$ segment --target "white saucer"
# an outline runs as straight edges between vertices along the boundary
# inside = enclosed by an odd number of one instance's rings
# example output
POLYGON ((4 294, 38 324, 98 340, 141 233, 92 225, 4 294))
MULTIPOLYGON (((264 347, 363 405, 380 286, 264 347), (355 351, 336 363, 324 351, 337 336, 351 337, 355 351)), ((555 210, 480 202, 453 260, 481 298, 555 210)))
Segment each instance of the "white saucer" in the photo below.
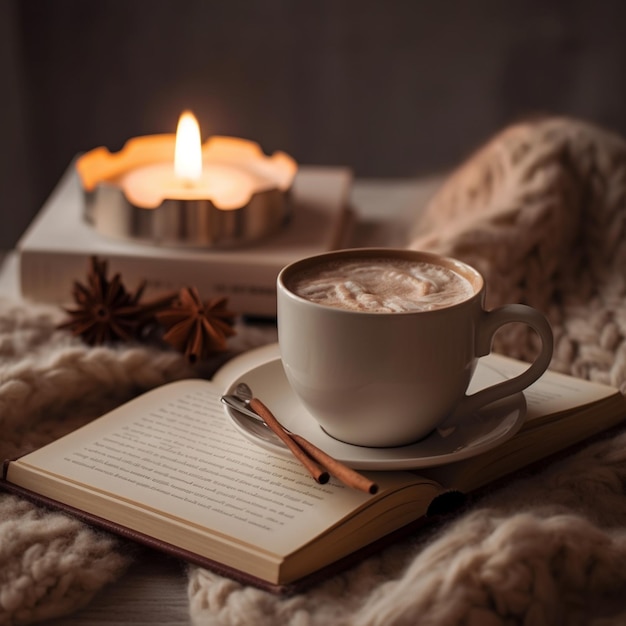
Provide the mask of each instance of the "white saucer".
MULTIPOLYGON (((526 412, 526 403, 522 392, 491 405, 471 416, 460 426, 445 435, 436 431, 424 439, 410 445, 390 448, 376 448, 351 445, 337 440, 328 435, 302 405, 288 384, 275 344, 242 354, 227 364, 215 379, 219 383, 227 380, 226 392, 231 392, 238 382, 245 382, 272 411, 284 427, 303 436, 335 458, 356 469, 386 470, 423 468, 441 465, 475 456, 500 444, 513 436, 522 425, 526 412)), ((224 406, 227 415, 238 430, 249 440, 271 452, 286 455, 290 454, 286 448, 266 437, 267 428, 224 406)), ((505 379, 505 375, 486 364, 479 362, 469 390, 470 394, 505 379)))

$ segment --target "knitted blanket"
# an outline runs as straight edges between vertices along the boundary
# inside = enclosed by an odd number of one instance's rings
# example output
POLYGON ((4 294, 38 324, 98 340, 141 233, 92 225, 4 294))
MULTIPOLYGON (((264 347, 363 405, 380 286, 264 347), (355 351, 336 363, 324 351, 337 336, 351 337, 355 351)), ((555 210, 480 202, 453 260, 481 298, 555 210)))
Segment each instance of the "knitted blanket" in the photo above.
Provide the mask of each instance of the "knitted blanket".
MULTIPOLYGON (((457 257, 477 267, 487 279, 487 306, 491 307, 510 302, 528 303, 548 315, 555 334, 555 354, 552 368, 577 376, 624 387, 626 376, 626 140, 586 122, 564 118, 549 118, 517 124, 502 131, 452 174, 430 202, 416 230, 411 246, 457 257)), ((496 350, 531 361, 537 348, 534 333, 523 326, 503 330, 496 338, 496 350)))
MULTIPOLYGON (((593 444, 533 476, 521 478, 492 492, 447 523, 410 537, 302 594, 283 599, 193 566, 187 568, 190 620, 195 624, 242 624, 306 626, 341 624, 360 626, 419 624, 429 625, 592 624, 605 626, 626 623, 626 497, 626 433, 593 444)), ((593 187, 604 199, 565 192, 563 201, 546 202, 538 209, 539 187, 522 192, 506 177, 484 176, 483 200, 475 200, 455 175, 432 201, 414 245, 455 253, 479 266, 489 279, 491 302, 524 300, 546 311, 555 326, 558 369, 624 386, 626 374, 618 363, 625 356, 624 273, 626 266, 626 207, 623 194, 601 167, 603 151, 595 150, 592 166, 576 176, 594 179, 593 187), (606 212, 597 222, 613 225, 603 231, 595 222, 595 210, 606 212)), ((0 301, 0 454, 7 458, 44 444, 150 387, 191 375, 209 376, 222 362, 217 359, 192 370, 178 354, 140 346, 90 348, 55 328, 61 314, 55 308, 0 301)), ((142 552, 121 539, 96 531, 62 513, 50 512, 14 496, 0 493, 0 624, 31 624, 70 613, 89 602, 105 585, 119 577, 142 552)), ((232 347, 233 353, 276 339, 271 332, 241 326, 232 347)), ((498 347, 522 357, 533 353, 533 338, 516 330, 501 338, 498 347)), ((473 178, 493 147, 511 157, 498 138, 460 169, 462 182, 473 178)), ((563 168, 572 167, 564 132, 552 132, 553 141, 560 142, 563 168)), ((532 133, 546 131, 538 122, 523 126, 527 153, 533 149, 532 133)), ((607 143, 619 154, 626 154, 622 141, 611 136, 607 143)), ((552 191, 554 179, 538 165, 534 175, 546 176, 552 191)), ((605 133, 582 125, 594 138, 605 133)), ((547 150, 552 142, 535 140, 547 150)), ((523 181, 537 181, 528 172, 523 181)), ((606 158, 622 163, 615 155, 606 158)))

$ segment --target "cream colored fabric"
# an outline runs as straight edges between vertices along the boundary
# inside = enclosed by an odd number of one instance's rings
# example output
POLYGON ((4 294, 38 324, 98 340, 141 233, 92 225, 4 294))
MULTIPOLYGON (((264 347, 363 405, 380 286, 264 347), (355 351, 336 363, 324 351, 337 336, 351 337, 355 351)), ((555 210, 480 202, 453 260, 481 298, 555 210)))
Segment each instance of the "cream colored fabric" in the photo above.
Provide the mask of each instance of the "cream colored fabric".
MULTIPOLYGON (((4 301, 0 305, 0 455, 2 459, 14 457, 74 429, 134 395, 138 391, 190 373, 178 356, 139 348, 121 349, 100 348, 90 349, 66 333, 55 332, 55 324, 60 321, 60 311, 52 308, 23 306, 4 301)), ((130 562, 130 553, 117 539, 94 531, 63 514, 50 512, 17 497, 0 494, 0 624, 31 623, 71 612, 86 603, 102 586, 118 577, 130 562)))
MULTIPOLYGON (((626 494, 626 433, 592 445, 535 476, 511 482, 436 529, 427 530, 393 546, 303 594, 283 599, 194 567, 187 568, 190 621, 196 625, 347 626, 563 624, 609 626, 626 623, 626 494)), ((497 138, 456 174, 433 200, 414 245, 463 257, 477 265, 490 280, 489 304, 522 300, 544 309, 554 322, 557 338, 556 367, 582 376, 624 384, 624 223, 623 182, 624 146, 622 140, 580 122, 550 120, 518 125, 497 138)), ((210 375, 217 361, 193 372, 173 353, 136 347, 90 348, 54 329, 59 311, 0 300, 0 454, 12 456, 63 434, 142 390, 188 374, 210 375)), ((141 549, 12 496, 0 493, 0 625, 36 623, 75 612, 109 582, 119 578, 133 560, 143 558, 141 549)), ((531 355, 534 347, 524 330, 499 339, 499 347, 523 357, 531 355)), ((242 327, 234 351, 275 339, 270 333, 242 327)), ((111 606, 111 623, 128 623, 124 606, 111 606)))
MULTIPOLYGON (((59 308, 40 306, 29 306, 0 299, 0 458, 5 459, 15 457, 75 429, 140 392, 175 379, 192 376, 210 376, 227 354, 192 370, 178 353, 138 346, 102 347, 90 348, 67 333, 54 330, 62 315, 59 308)), ((104 585, 120 576, 139 551, 136 547, 94 530, 63 514, 51 512, 18 498, 0 492, 0 624, 32 623, 68 613, 83 605, 104 585)), ((233 351, 241 351, 268 340, 263 333, 248 330, 232 342, 233 351)))
MULTIPOLYGON (((626 619, 626 604, 622 591, 626 586, 626 497, 626 434, 593 446, 533 479, 513 482, 447 524, 415 535, 306 593, 289 598, 279 598, 196 567, 187 567, 190 622, 198 625, 323 626, 334 624, 362 626, 488 624, 622 624, 626 619)), ((17 306, 0 300, 0 446, 3 457, 37 446, 92 418, 141 390, 191 373, 177 355, 142 348, 88 348, 52 328, 57 313, 47 308, 17 306)), ((89 528, 63 514, 51 512, 10 495, 0 494, 0 625, 43 623, 55 616, 71 615, 88 602, 108 583, 121 577, 130 563, 143 557, 141 548, 89 528)), ((98 623, 130 624, 124 605, 110 607, 98 623)), ((238 347, 248 347, 266 340, 267 334, 243 328, 238 347)))
MULTIPOLYGON (((549 118, 520 123, 506 129, 477 152, 449 178, 428 205, 410 247, 434 251, 464 259, 478 268, 488 280, 488 307, 511 302, 525 302, 547 313, 555 333, 555 353, 552 368, 581 377, 609 383, 626 390, 626 143, 621 137, 582 121, 563 118, 549 118)), ((530 360, 536 349, 534 334, 523 327, 511 327, 496 338, 497 349, 513 356, 530 360)))

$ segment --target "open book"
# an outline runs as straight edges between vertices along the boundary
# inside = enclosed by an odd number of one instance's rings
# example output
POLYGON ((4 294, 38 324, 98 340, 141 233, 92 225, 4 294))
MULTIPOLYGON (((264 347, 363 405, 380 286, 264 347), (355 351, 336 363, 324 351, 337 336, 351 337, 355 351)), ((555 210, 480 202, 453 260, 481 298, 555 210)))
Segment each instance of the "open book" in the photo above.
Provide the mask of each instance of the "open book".
MULTIPOLYGON (((621 422, 626 415, 624 397, 613 388, 548 372, 526 392, 528 411, 525 423, 516 435, 493 449, 471 458, 421 471, 387 471, 365 472, 379 483, 378 494, 369 495, 334 482, 317 485, 295 459, 271 453, 250 441, 234 428, 220 401, 226 382, 224 373, 212 381, 190 380, 174 382, 149 391, 74 432, 19 459, 5 462, 3 487, 69 511, 89 521, 246 582, 278 591, 310 582, 423 521, 434 499, 451 490, 471 491, 621 422)), ((527 365, 491 354, 489 365, 510 376, 527 365)), ((232 379, 237 359, 223 368, 232 379)))

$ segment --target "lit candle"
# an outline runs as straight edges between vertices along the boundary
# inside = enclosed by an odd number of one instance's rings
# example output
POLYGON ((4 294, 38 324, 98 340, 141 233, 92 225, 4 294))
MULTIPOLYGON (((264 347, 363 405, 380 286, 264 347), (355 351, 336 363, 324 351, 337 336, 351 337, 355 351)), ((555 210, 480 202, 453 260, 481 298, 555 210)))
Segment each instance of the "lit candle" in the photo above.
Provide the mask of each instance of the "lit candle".
POLYGON ((221 163, 217 154, 203 166, 203 153, 198 123, 192 113, 186 112, 180 118, 177 130, 173 162, 162 162, 136 167, 120 177, 118 182, 129 201, 139 207, 146 208, 156 208, 165 200, 195 200, 210 199, 218 209, 234 209, 246 205, 254 193, 263 188, 265 181, 252 170, 242 169, 224 159, 221 163))
POLYGON ((85 195, 85 215, 88 222, 102 234, 178 246, 230 246, 253 242, 281 228, 289 211, 288 193, 299 168, 293 158, 280 150, 267 157, 256 142, 234 137, 212 136, 202 145, 199 126, 194 116, 186 112, 180 118, 177 133, 142 136, 129 139, 119 152, 112 153, 105 147, 94 148, 77 159, 76 166, 85 195))
POLYGON ((175 141, 174 168, 176 176, 183 180, 189 181, 190 185, 197 181, 202 177, 202 159, 201 136, 199 125, 194 115, 190 111, 185 111, 180 117, 177 129, 175 141))

